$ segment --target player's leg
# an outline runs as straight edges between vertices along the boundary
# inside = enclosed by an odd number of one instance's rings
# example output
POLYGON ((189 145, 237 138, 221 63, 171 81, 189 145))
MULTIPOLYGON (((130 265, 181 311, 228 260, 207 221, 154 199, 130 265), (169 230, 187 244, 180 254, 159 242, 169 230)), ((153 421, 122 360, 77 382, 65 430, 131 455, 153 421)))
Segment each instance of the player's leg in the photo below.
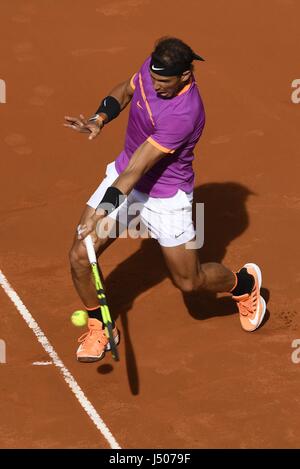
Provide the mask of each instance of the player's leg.
MULTIPOLYGON (((72 277, 75 288, 87 309, 93 308, 99 303, 93 285, 86 249, 83 240, 78 240, 77 233, 76 229, 70 255, 70 260, 72 277)), ((96 190, 89 199, 81 217, 79 224, 83 225, 86 221, 94 212, 101 201, 108 187, 111 186, 118 176, 114 162, 107 165, 105 178, 101 182, 96 190)), ((100 236, 95 245, 95 250, 98 256, 116 239, 120 230, 120 225, 117 220, 118 212, 126 210, 127 206, 127 202, 125 202, 113 212, 100 225, 109 226, 109 230, 102 230, 100 236)))
MULTIPOLYGON (((83 240, 78 240, 76 231, 74 238, 72 247, 70 251, 70 259, 72 279, 76 290, 84 305, 89 317, 88 322, 88 331, 79 338, 79 346, 76 353, 77 360, 81 362, 92 362, 100 360, 104 357, 106 351, 110 349, 109 342, 104 330, 101 308, 97 297, 85 246, 83 240)), ((106 236, 98 239, 95 243, 95 250, 98 257, 114 242, 117 236, 109 237, 109 231, 106 236)), ((80 220, 80 224, 84 224, 87 219, 93 214, 94 208, 87 206, 84 211, 80 220)), ((119 332, 112 318, 113 333, 116 345, 119 343, 119 332)), ((118 227, 118 221, 112 220, 111 226, 114 231, 114 226, 118 227)))
POLYGON ((150 227, 150 234, 157 239, 162 248, 163 254, 175 285, 185 293, 196 294, 204 291, 213 292, 230 292, 238 303, 242 327, 249 331, 258 327, 262 320, 265 310, 265 304, 263 299, 260 295, 261 277, 260 269, 254 264, 247 264, 236 274, 221 264, 212 262, 200 265, 196 249, 187 249, 186 243, 193 240, 195 236, 195 231, 192 219, 192 194, 186 194, 180 189, 175 196, 165 199, 149 198, 144 206, 141 216, 146 226, 150 227))
MULTIPOLYGON (((77 233, 76 229, 72 247, 70 251, 70 260, 72 277, 75 288, 81 299, 88 313, 89 318, 88 323, 88 331, 79 338, 80 345, 77 350, 77 357, 78 361, 87 362, 92 362, 102 359, 109 347, 107 338, 104 331, 103 320, 101 310, 94 286, 86 249, 83 240, 78 240, 77 233)), ((101 223, 101 226, 109 229, 102 229, 100 235, 95 243, 95 250, 98 257, 105 251, 122 232, 127 227, 120 224, 117 220, 117 215, 121 210, 126 212, 127 208, 127 203, 123 204, 101 223)), ((118 176, 113 162, 107 166, 106 176, 89 200, 87 205, 81 217, 79 224, 83 225, 92 214, 102 199, 105 192, 118 176)), ((119 333, 113 322, 115 342, 119 343, 119 333)), ((127 220, 123 215, 122 220, 127 220)))
POLYGON ((163 254, 175 285, 182 291, 189 294, 200 294, 204 291, 213 292, 231 292, 232 296, 236 301, 239 309, 241 325, 243 329, 250 332, 258 328, 262 321, 266 310, 266 305, 264 299, 260 294, 260 290, 262 281, 261 271, 257 265, 252 263, 245 264, 236 274, 221 264, 217 263, 207 263, 200 265, 198 260, 197 251, 193 249, 187 249, 184 244, 179 246, 169 247, 161 246, 163 254))
MULTIPOLYGON (((90 270, 90 265, 88 260, 85 246, 83 240, 78 239, 77 231, 75 229, 75 233, 72 246, 69 254, 70 260, 72 278, 74 286, 84 305, 88 308, 93 308, 98 302, 94 287, 90 270)), ((98 238, 95 244, 95 250, 98 257, 113 243, 117 236, 109 237, 108 233, 107 236, 102 238, 98 238)), ((94 213, 94 209, 90 206, 86 206, 81 217, 79 224, 83 225, 86 221, 94 213)), ((117 228, 118 230, 118 225, 116 221, 112 219, 111 232, 113 234, 117 228)))
POLYGON ((174 283, 183 291, 198 291, 202 289, 215 292, 228 291, 233 288, 236 281, 236 276, 229 270, 220 264, 215 263, 211 263, 200 266, 196 249, 186 249, 186 243, 194 239, 195 235, 195 231, 192 218, 192 194, 188 195, 180 190, 172 197, 162 199, 149 197, 145 203, 141 213, 141 217, 146 226, 150 229, 150 234, 157 239, 162 248, 165 259, 172 276, 174 283))
MULTIPOLYGON (((89 311, 95 304, 98 300, 96 295, 90 270, 90 266, 84 241, 78 239, 77 229, 75 232, 73 243, 69 255, 70 259, 71 271, 74 286, 82 301, 89 311)), ((130 193, 127 200, 109 216, 100 221, 101 225, 97 230, 97 238, 94 244, 97 259, 118 237, 122 235, 127 228, 128 224, 133 218, 128 212, 128 208, 131 203, 132 197, 130 193)), ((86 221, 93 214, 95 209, 88 205, 85 209, 81 217, 79 225, 84 225, 86 221)), ((99 266, 100 273, 102 271, 99 266)))
POLYGON ((174 284, 184 292, 188 293, 199 292, 202 290, 212 292, 230 292, 234 287, 236 283, 236 275, 231 271, 221 264, 217 263, 206 263, 201 265, 199 261, 196 249, 187 249, 185 244, 171 247, 161 246, 163 254, 174 284))

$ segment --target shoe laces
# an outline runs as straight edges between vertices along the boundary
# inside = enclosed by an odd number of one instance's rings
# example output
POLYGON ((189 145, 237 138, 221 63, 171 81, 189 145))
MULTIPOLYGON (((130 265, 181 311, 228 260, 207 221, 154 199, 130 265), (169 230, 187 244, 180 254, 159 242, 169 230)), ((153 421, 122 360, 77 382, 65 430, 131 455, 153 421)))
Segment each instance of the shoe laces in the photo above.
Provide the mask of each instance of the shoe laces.
POLYGON ((102 343, 106 344, 108 340, 106 334, 104 330, 98 329, 91 329, 79 337, 78 342, 81 343, 87 344, 90 342, 94 341, 95 339, 102 343))
POLYGON ((257 301, 257 292, 255 287, 251 293, 250 293, 249 297, 244 300, 239 301, 239 311, 242 315, 247 316, 248 314, 252 314, 256 311, 257 301))

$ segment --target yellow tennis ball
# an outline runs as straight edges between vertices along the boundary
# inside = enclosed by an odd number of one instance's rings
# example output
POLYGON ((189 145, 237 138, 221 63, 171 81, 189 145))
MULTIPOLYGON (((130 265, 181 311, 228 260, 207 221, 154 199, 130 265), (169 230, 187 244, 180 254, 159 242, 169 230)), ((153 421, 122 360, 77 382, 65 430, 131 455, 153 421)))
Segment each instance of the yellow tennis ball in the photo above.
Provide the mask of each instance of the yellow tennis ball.
POLYGON ((76 310, 71 316, 71 320, 72 324, 78 327, 82 327, 86 325, 88 321, 88 314, 86 311, 82 310, 76 310))

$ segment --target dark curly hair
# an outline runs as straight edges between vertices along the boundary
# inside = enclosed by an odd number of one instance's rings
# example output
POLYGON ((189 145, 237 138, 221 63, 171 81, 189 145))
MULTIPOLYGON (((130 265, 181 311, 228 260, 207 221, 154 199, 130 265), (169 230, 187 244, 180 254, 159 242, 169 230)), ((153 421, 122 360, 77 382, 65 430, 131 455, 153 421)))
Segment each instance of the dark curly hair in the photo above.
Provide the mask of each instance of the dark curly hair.
POLYGON ((186 65, 189 70, 193 71, 193 67, 192 62, 194 59, 195 54, 191 48, 181 40, 177 38, 173 37, 166 36, 159 39, 155 44, 155 48, 153 54, 163 65, 167 67, 171 67, 179 65, 186 65))

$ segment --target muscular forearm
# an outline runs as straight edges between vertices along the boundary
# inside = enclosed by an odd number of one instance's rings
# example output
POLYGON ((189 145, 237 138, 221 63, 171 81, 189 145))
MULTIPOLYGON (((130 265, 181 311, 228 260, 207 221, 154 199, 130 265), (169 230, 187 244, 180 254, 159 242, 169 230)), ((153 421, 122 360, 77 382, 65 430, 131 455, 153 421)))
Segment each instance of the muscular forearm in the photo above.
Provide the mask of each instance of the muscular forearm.
MULTIPOLYGON (((96 113, 97 116, 100 116, 104 124, 117 117, 120 112, 125 108, 132 98, 133 92, 131 85, 129 80, 128 80, 114 87, 109 93, 107 97, 102 101, 96 113)), ((98 117, 95 118, 98 120, 98 117)))
POLYGON ((132 156, 126 169, 119 176, 114 182, 113 186, 118 188, 122 193, 128 195, 143 175, 148 171, 162 158, 163 154, 154 148, 151 144, 146 141, 138 148, 132 156))
POLYGON ((122 203, 122 199, 124 195, 128 195, 143 174, 135 169, 126 169, 115 181, 107 190, 102 199, 100 203, 96 209, 92 217, 96 220, 98 220, 105 216, 105 211, 109 214, 108 208, 113 207, 118 207, 122 203), (105 205, 109 203, 108 207, 105 205), (115 188, 114 191, 111 189, 115 188))
POLYGON ((128 93, 128 81, 121 83, 114 87, 109 93, 110 96, 112 96, 118 100, 120 104, 121 108, 121 110, 123 110, 131 100, 132 96, 132 94, 128 93))
POLYGON ((103 198, 97 208, 94 215, 96 220, 98 216, 102 217, 105 212, 110 213, 105 205, 108 203, 113 209, 118 207, 122 201, 120 201, 120 195, 122 197, 129 194, 143 175, 153 167, 166 153, 163 153, 146 140, 134 153, 131 158, 127 167, 107 190, 103 198))
POLYGON ((118 188, 124 195, 128 195, 142 176, 143 174, 135 170, 125 170, 116 180, 113 184, 112 186, 118 188))

